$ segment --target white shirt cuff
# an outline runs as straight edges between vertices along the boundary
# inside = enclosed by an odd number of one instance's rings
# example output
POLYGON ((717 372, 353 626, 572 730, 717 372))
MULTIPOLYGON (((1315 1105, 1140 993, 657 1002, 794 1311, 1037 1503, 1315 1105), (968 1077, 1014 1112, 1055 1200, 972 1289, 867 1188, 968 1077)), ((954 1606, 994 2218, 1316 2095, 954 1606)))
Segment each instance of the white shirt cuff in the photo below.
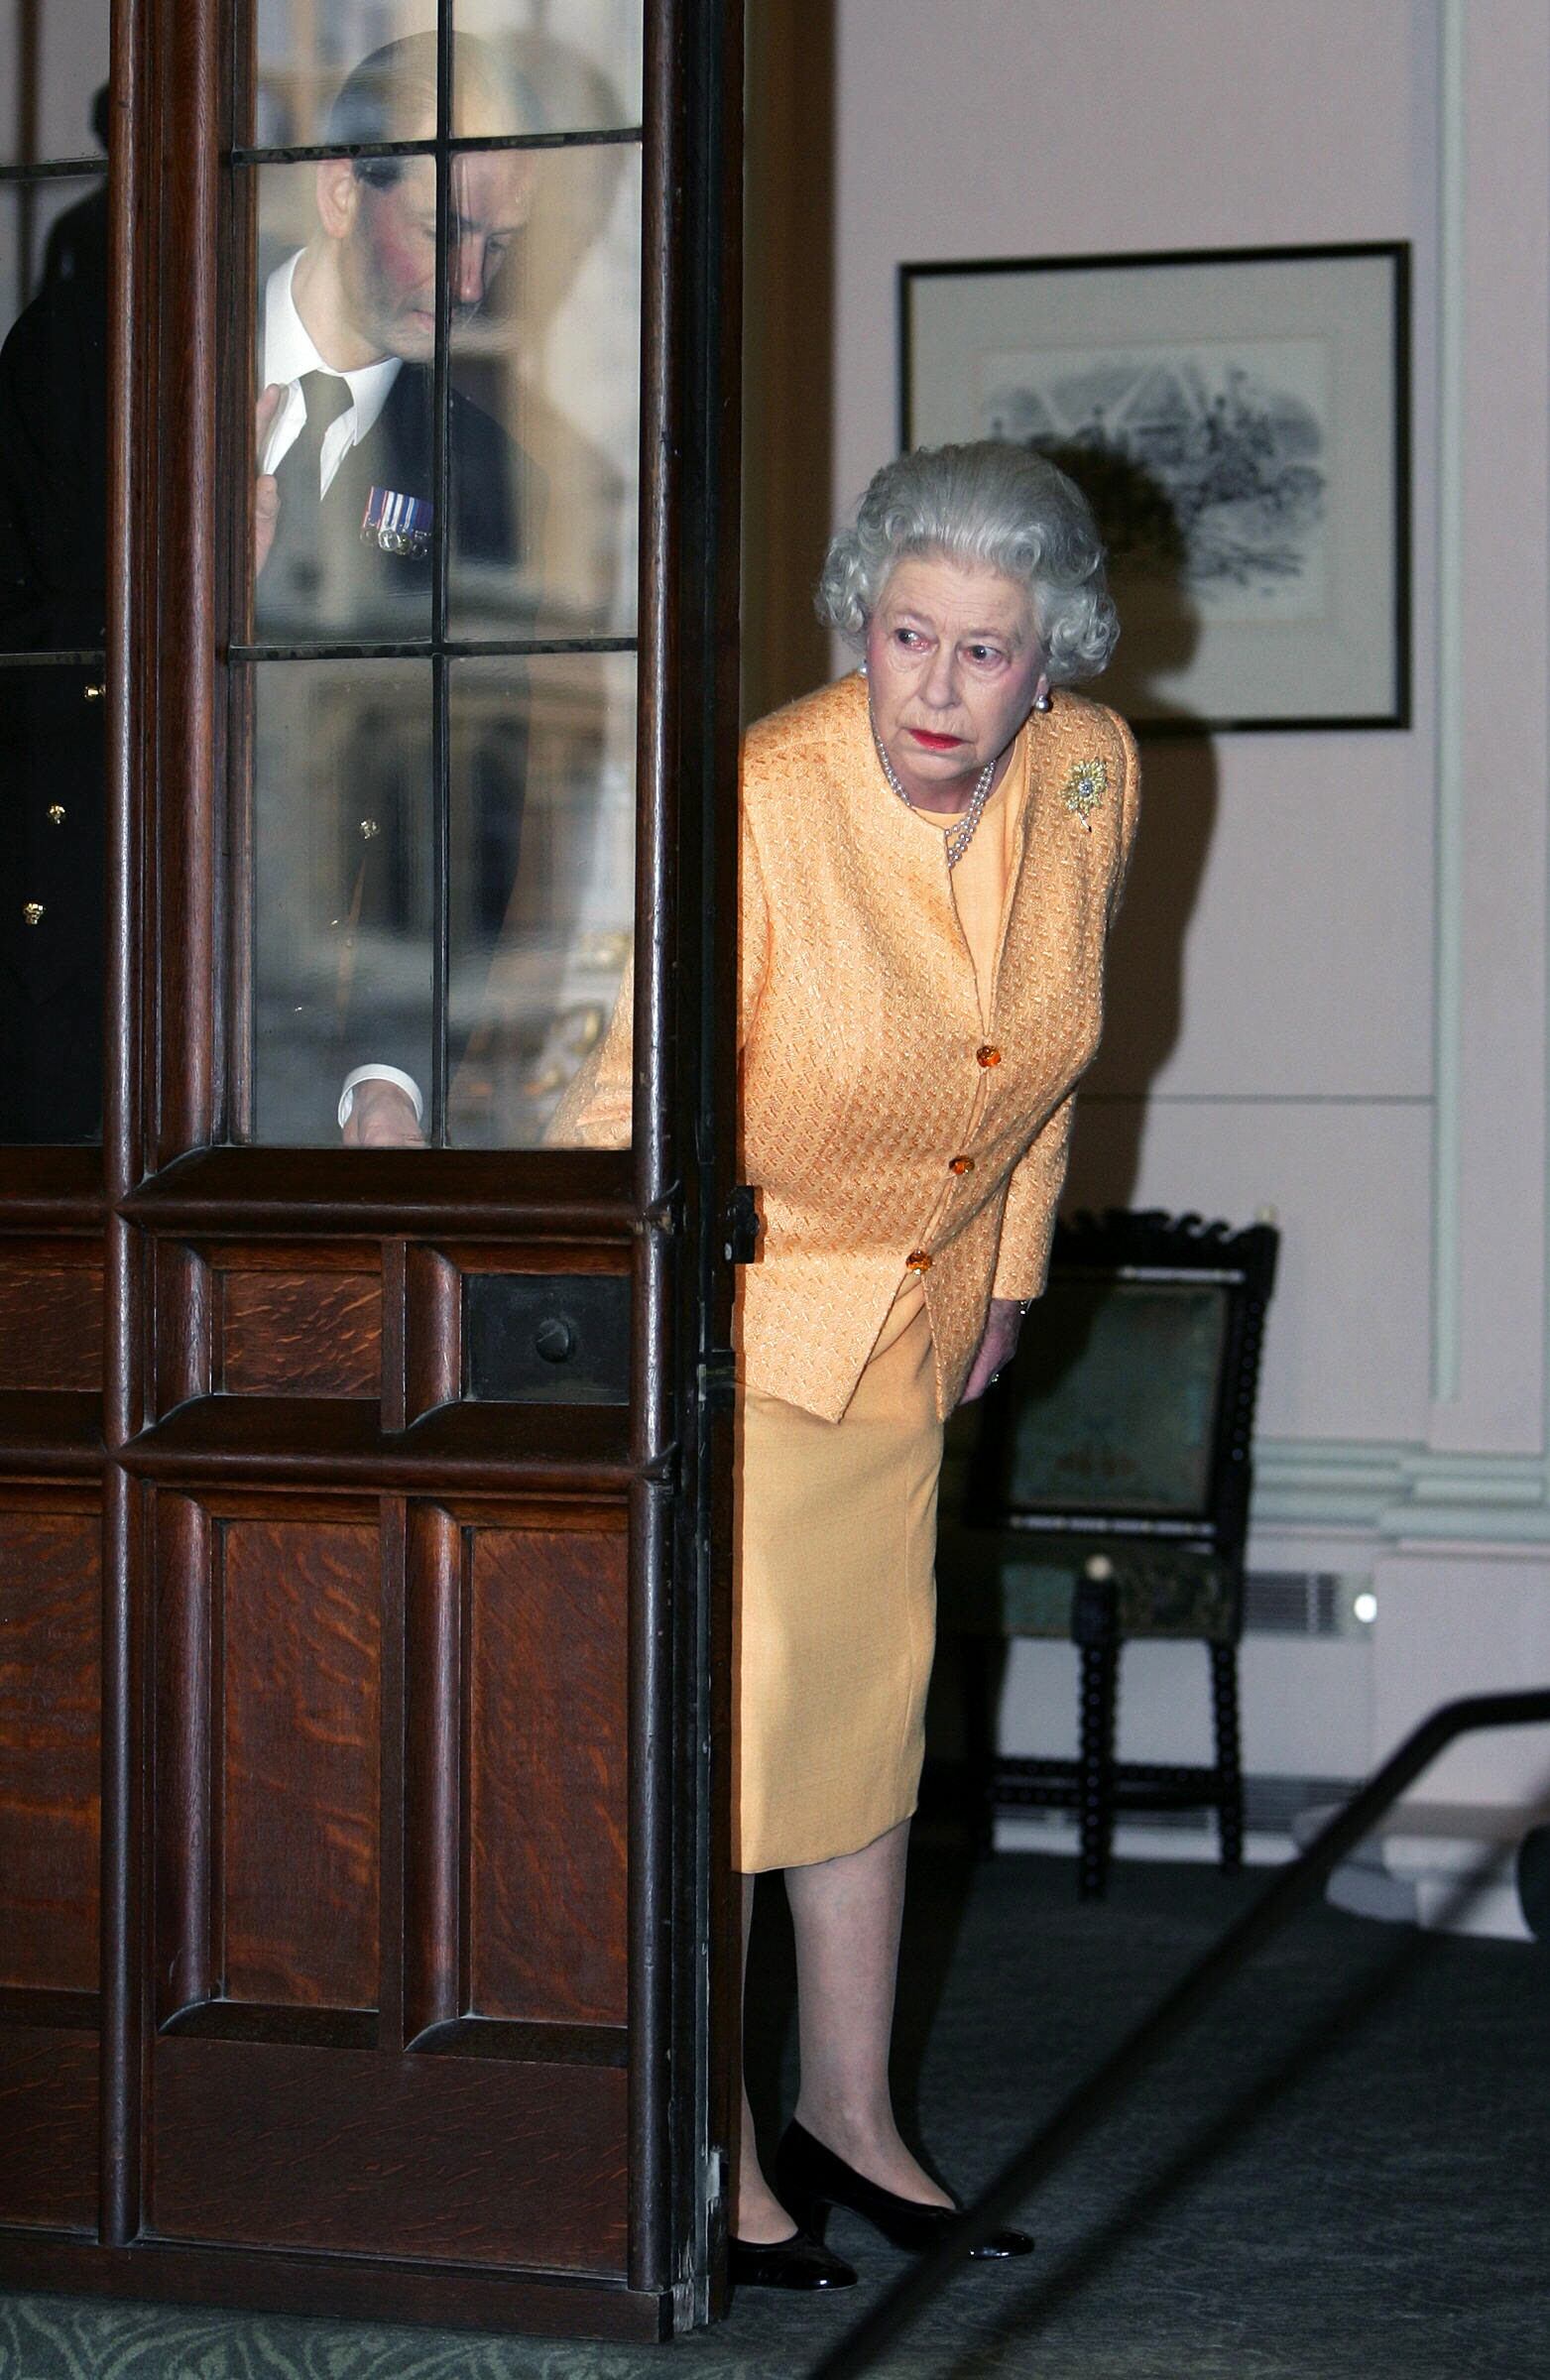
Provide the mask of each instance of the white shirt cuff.
POLYGON ((406 1094, 414 1106, 417 1126, 423 1120, 423 1104, 420 1092, 413 1077, 389 1064, 372 1062, 358 1067, 348 1075, 342 1087, 338 1108, 338 1123, 341 1130, 347 1124, 353 1110, 356 1087, 367 1081, 385 1081, 394 1084, 406 1094))

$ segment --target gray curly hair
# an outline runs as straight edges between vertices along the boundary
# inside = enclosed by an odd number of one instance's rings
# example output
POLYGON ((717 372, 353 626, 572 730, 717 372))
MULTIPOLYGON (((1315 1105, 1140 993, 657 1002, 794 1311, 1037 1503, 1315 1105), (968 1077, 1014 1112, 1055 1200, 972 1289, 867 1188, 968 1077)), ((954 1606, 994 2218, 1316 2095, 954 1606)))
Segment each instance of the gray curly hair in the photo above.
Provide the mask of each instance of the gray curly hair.
POLYGON ((829 544, 815 599, 819 619, 860 650, 869 619, 894 567, 905 556, 937 555, 993 568, 1027 590, 1051 681, 1065 683, 1095 675, 1105 666, 1119 638, 1119 622, 1107 585, 1104 547, 1088 501, 1064 471, 1034 451, 1005 440, 915 448, 880 468, 861 501, 854 526, 837 532, 829 544))

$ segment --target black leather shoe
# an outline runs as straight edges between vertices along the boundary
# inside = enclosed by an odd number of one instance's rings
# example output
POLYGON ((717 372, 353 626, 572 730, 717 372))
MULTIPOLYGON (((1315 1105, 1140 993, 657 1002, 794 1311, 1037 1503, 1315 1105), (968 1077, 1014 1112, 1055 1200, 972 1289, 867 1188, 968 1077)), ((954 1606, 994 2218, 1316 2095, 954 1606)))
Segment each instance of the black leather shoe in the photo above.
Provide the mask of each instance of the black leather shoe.
MULTIPOLYGON (((890 2244, 917 2254, 935 2247, 959 2211, 908 2200, 869 2181, 792 2119, 779 2142, 771 2179, 774 2190, 804 2231, 821 2240, 829 2209, 839 2205, 870 2221, 890 2244)), ((1035 2243, 1027 2233, 1011 2228, 999 2230, 968 2252, 973 2260, 999 2260, 1030 2253, 1035 2243)))
POLYGON ((853 2287, 859 2278, 854 2268, 800 2227, 785 2239, 773 2243, 746 2242, 735 2237, 730 2240, 729 2277, 734 2287, 763 2287, 808 2291, 853 2287))

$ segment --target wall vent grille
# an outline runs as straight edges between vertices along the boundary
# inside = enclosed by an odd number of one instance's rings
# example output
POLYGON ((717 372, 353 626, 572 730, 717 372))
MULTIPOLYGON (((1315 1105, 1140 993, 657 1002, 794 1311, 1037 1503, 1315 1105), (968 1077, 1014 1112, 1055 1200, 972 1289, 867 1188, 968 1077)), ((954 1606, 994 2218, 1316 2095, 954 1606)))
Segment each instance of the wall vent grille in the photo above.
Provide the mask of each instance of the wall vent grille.
POLYGON ((1371 1584, 1370 1579, 1331 1571, 1251 1571, 1245 1585, 1245 1627, 1247 1633, 1328 1637, 1366 1633, 1365 1624, 1354 1616, 1353 1606, 1357 1595, 1371 1584))

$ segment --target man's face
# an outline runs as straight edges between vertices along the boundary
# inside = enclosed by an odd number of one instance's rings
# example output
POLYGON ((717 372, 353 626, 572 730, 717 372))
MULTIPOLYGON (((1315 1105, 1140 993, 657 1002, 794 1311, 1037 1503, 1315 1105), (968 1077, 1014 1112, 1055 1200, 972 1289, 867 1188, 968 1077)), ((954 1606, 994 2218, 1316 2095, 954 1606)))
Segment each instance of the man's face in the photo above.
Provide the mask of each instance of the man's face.
MULTIPOLYGON (((379 356, 428 363, 434 351, 436 260, 435 171, 430 158, 407 159, 401 178, 387 188, 353 178, 348 224, 339 247, 339 283, 353 331, 379 356)), ((531 204, 533 166, 525 153, 488 152, 455 157, 451 170, 448 277, 453 327, 473 314, 482 302, 512 240, 526 219, 531 204)))

